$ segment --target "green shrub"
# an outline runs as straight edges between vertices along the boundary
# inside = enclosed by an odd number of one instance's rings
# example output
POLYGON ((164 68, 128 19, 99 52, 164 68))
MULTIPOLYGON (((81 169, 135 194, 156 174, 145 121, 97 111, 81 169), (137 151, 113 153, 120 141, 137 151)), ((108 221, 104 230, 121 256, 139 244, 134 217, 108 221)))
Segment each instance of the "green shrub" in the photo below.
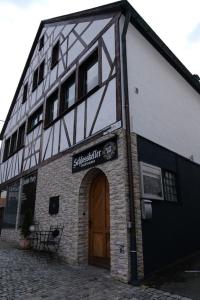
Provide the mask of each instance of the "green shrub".
POLYGON ((28 208, 25 212, 21 228, 21 235, 25 238, 27 238, 30 234, 31 233, 29 229, 30 227, 33 223, 33 214, 31 210, 29 209, 28 208))

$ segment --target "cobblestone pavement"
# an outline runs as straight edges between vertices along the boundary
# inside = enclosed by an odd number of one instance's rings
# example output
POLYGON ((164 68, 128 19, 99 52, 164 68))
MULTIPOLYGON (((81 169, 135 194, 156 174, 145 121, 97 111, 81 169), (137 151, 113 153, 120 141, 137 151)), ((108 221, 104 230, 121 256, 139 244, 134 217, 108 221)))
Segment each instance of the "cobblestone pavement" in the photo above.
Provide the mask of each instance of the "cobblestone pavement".
POLYGON ((113 280, 110 276, 108 271, 89 266, 85 267, 81 266, 72 267, 63 262, 58 259, 50 257, 46 254, 38 253, 16 249, 12 244, 0 241, 0 299, 11 300, 16 300, 20 299, 29 300, 40 300, 44 299, 59 300, 65 299, 74 300, 118 300, 155 299, 170 300, 179 299, 184 300, 189 299, 150 288, 144 286, 136 287, 113 280))

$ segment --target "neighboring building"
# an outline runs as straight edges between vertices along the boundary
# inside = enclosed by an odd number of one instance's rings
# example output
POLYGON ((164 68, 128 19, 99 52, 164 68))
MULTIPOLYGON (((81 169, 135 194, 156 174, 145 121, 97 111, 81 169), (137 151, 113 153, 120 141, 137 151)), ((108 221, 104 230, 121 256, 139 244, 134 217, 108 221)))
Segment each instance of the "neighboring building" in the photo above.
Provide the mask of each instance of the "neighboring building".
POLYGON ((200 208, 200 121, 200 85, 198 79, 190 73, 129 4, 125 0, 93 9, 48 20, 41 22, 4 125, 1 134, 2 143, 0 173, 0 187, 3 199, 7 195, 1 236, 5 239, 18 239, 20 223, 27 208, 31 208, 41 228, 48 228, 52 224, 64 224, 64 230, 59 252, 69 263, 76 264, 88 263, 110 268, 112 276, 126 282, 130 280, 134 281, 200 248, 199 232, 200 224, 199 212, 200 208), (53 204, 57 210, 48 209, 53 204))

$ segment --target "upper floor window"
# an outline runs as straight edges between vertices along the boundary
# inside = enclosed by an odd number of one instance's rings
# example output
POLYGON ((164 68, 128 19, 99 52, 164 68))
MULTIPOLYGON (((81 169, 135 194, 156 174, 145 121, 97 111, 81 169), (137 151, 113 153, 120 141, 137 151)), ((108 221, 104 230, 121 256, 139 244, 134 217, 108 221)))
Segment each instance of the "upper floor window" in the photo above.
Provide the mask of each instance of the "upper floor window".
POLYGON ((10 148, 9 155, 12 155, 17 149, 17 130, 16 133, 15 131, 11 137, 11 139, 10 148))
POLYGON ((33 78, 32 91, 34 91, 43 80, 44 78, 44 73, 45 61, 42 61, 42 62, 36 70, 34 71, 33 78))
POLYGON ((43 34, 39 41, 39 52, 44 46, 44 36, 43 34))
POLYGON ((22 148, 24 146, 25 132, 25 122, 24 124, 20 126, 18 133, 18 137, 17 146, 18 149, 22 148))
POLYGON ((57 90, 47 99, 46 106, 46 110, 45 123, 46 127, 48 125, 58 117, 58 90, 57 90))
POLYGON ((52 49, 51 62, 51 68, 52 70, 57 63, 58 63, 59 57, 59 50, 60 44, 59 39, 55 45, 54 45, 52 49))
POLYGON ((28 122, 28 130, 27 128, 28 133, 32 130, 37 126, 39 125, 42 120, 43 112, 43 106, 40 107, 29 117, 28 122))
POLYGON ((60 107, 60 111, 61 113, 65 111, 69 108, 75 104, 76 97, 75 88, 75 73, 74 73, 62 84, 61 89, 60 107))
POLYGON ((25 123, 23 123, 19 128, 18 130, 13 133, 11 137, 8 138, 5 142, 4 153, 3 157, 3 161, 7 160, 7 159, 17 151, 21 149, 24 145, 25 133, 25 123))
POLYGON ((34 72, 33 76, 32 91, 33 91, 37 88, 38 84, 38 75, 39 69, 37 68, 34 72))
POLYGON ((22 103, 25 103, 27 99, 28 89, 28 81, 24 86, 22 99, 22 103))
POLYGON ((3 161, 5 161, 9 156, 10 146, 10 142, 11 138, 8 138, 5 142, 4 153, 3 157, 3 161))
POLYGON ((98 53, 98 49, 92 53, 92 54, 81 66, 79 72, 79 98, 86 95, 99 85, 99 68, 98 53))
POLYGON ((44 61, 40 64, 39 68, 38 79, 38 85, 43 81, 44 77, 44 73, 45 61, 44 61))

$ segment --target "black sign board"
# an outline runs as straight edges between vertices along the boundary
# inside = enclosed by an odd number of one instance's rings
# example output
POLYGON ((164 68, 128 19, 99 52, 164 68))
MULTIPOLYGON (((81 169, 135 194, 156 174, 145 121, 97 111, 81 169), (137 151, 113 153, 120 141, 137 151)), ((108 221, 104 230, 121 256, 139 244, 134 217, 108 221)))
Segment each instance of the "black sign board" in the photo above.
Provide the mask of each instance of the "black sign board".
POLYGON ((73 156, 72 161, 72 173, 74 173, 94 166, 108 161, 116 159, 118 155, 117 146, 117 137, 108 140, 94 146, 84 151, 73 156))
POLYGON ((49 200, 49 214, 52 215, 57 214, 59 211, 59 196, 54 196, 56 197, 50 197, 49 200))

